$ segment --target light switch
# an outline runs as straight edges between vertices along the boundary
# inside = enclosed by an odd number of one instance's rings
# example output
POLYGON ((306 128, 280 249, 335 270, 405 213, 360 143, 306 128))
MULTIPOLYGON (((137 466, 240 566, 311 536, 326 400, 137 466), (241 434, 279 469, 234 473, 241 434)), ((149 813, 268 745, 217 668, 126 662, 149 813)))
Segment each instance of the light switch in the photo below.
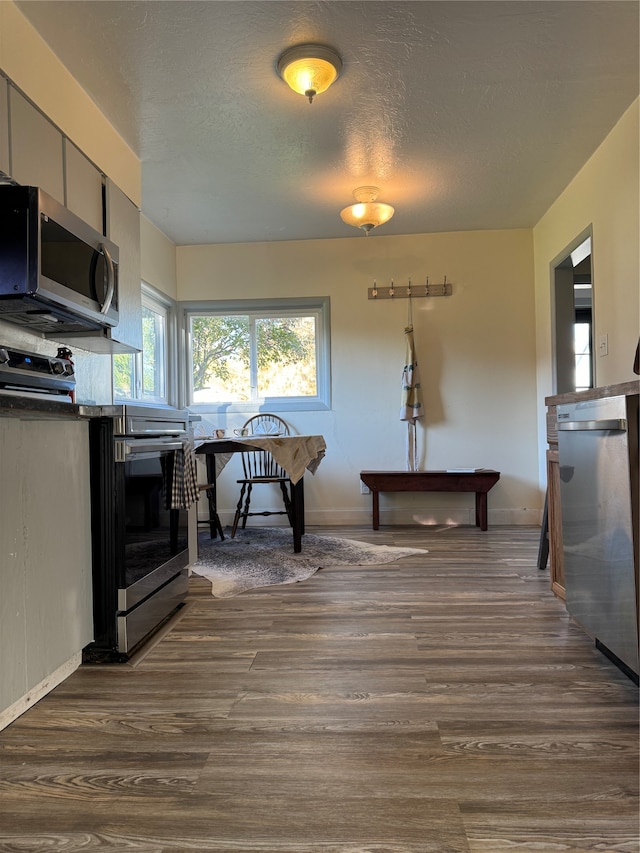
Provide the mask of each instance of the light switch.
POLYGON ((600 356, 608 356, 608 335, 604 334, 599 337, 599 343, 598 347, 600 356))

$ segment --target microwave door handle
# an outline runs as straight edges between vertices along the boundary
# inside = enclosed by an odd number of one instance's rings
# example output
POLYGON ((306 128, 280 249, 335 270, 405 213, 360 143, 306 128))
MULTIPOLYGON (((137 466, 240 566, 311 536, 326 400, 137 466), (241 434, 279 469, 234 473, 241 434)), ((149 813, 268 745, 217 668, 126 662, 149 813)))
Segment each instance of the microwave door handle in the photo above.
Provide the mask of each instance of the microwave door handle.
POLYGON ((108 249, 103 243, 100 247, 104 255, 106 263, 108 278, 108 284, 104 302, 101 307, 101 313, 105 315, 109 311, 114 293, 115 287, 115 273, 112 259, 108 249))

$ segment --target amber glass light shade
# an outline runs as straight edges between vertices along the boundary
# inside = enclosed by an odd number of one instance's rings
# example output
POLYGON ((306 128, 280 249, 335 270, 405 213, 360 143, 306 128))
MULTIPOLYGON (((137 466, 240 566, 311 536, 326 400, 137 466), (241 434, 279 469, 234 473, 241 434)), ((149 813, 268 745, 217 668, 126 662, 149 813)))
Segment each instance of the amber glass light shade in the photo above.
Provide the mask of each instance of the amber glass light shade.
POLYGON ((338 77, 342 68, 342 61, 338 54, 330 48, 320 45, 306 44, 291 48, 284 52, 279 59, 277 65, 278 74, 290 87, 294 91, 307 97, 311 103, 316 95, 326 91, 338 77))
POLYGON ((375 187, 361 187, 353 191, 357 203, 343 209, 340 214, 343 221, 348 224, 364 230, 367 235, 374 228, 390 220, 394 214, 394 209, 391 205, 376 201, 379 190, 375 187))

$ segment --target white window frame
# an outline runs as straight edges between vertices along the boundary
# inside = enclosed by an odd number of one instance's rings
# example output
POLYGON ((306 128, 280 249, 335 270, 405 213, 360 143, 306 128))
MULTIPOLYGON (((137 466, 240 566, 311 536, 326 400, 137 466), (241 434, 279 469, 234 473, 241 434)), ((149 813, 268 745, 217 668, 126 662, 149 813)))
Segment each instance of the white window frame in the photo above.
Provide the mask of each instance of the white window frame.
POLYGON ((165 406, 174 405, 177 397, 177 311, 176 302, 165 294, 145 282, 141 282, 141 305, 163 315, 165 320, 164 359, 161 368, 162 377, 164 388, 164 393, 155 397, 143 396, 143 352, 137 352, 132 357, 132 397, 119 397, 114 393, 114 400, 121 402, 134 402, 138 404, 153 406, 165 406))
MULTIPOLYGON (((233 301, 229 300, 193 301, 180 303, 180 310, 185 359, 183 398, 188 409, 198 414, 252 413, 262 411, 282 412, 320 410, 329 410, 331 405, 330 393, 331 387, 330 364, 330 297, 289 298, 233 301), (316 395, 312 397, 256 397, 251 400, 242 402, 224 401, 201 403, 193 403, 193 365, 191 355, 190 322, 192 316, 205 316, 209 314, 223 315, 242 314, 257 317, 281 317, 289 315, 315 316, 316 325, 316 395)), ((255 387, 255 378, 252 374, 251 383, 255 387)), ((251 347, 255 346, 252 338, 251 347)))

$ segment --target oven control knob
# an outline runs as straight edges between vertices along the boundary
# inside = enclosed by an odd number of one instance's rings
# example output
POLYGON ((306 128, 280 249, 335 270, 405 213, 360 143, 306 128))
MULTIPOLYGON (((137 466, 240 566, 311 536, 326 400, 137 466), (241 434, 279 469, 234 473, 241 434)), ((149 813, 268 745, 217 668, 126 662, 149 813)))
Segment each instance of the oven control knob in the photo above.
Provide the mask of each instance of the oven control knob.
POLYGON ((63 374, 65 371, 64 365, 60 362, 53 362, 52 366, 53 370, 53 373, 58 374, 63 374))
POLYGON ((9 362, 10 358, 7 350, 3 348, 0 348, 0 364, 4 364, 9 362))
POLYGON ((68 362, 64 364, 63 371, 65 375, 69 376, 73 376, 74 374, 74 368, 72 363, 68 362))

